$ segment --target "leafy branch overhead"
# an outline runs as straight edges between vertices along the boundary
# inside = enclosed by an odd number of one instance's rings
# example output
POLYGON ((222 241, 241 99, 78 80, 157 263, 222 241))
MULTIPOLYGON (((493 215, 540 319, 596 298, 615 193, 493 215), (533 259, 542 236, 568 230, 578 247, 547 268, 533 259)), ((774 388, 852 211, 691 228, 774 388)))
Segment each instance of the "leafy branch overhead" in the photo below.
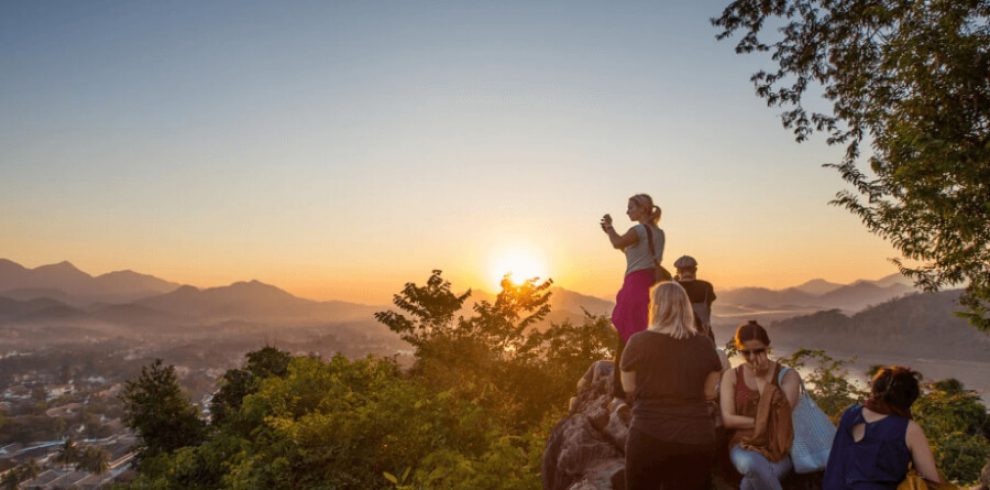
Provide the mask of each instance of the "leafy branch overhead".
POLYGON ((885 0, 736 0, 712 21, 721 40, 740 33, 736 53, 768 52, 776 68, 753 75, 756 93, 772 107, 783 108, 782 121, 800 143, 816 132, 826 133, 828 143, 846 145, 841 161, 825 165, 836 169, 854 189, 838 192, 832 204, 844 207, 859 217, 868 229, 892 243, 908 260, 894 262, 927 291, 954 285, 966 285, 961 301, 968 311, 961 313, 979 328, 990 331, 990 19, 990 0, 947 0, 924 2, 885 0), (831 103, 831 111, 811 111, 806 108, 806 95, 819 93, 831 103), (861 168, 861 157, 865 157, 869 168, 861 168))

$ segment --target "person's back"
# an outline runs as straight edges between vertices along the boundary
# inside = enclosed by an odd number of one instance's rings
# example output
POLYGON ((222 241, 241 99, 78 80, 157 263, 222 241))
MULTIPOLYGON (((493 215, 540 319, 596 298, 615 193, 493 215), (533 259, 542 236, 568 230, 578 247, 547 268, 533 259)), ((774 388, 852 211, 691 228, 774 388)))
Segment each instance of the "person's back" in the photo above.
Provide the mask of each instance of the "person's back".
POLYGON ((934 482, 941 482, 930 447, 921 427, 912 420, 911 406, 920 394, 917 373, 905 367, 893 366, 879 369, 871 381, 871 394, 864 404, 851 407, 843 414, 833 442, 823 481, 823 490, 895 490, 904 479, 912 462, 921 478, 934 482))
POLYGON ((833 446, 829 461, 823 488, 827 490, 847 489, 864 490, 894 490, 905 477, 912 457, 906 443, 906 434, 910 420, 896 415, 881 415, 870 412, 861 405, 855 405, 846 410, 841 419, 833 446))
POLYGON ((710 340, 699 334, 682 340, 648 330, 636 334, 630 339, 623 357, 624 363, 623 369, 636 372, 637 379, 633 408, 636 427, 661 440, 701 445, 714 443, 713 425, 708 413, 703 384, 711 372, 720 370, 721 366, 710 340))
POLYGON ((711 326, 711 318, 712 304, 716 298, 713 285, 709 282, 697 279, 698 262, 692 257, 685 255, 676 260, 674 264, 677 271, 676 281, 684 288, 688 295, 698 324, 706 334, 714 341, 714 336, 711 326))
POLYGON ((626 275, 636 271, 656 268, 657 263, 662 262, 665 240, 665 232, 654 223, 640 223, 631 228, 630 232, 635 232, 638 238, 636 243, 622 249, 625 255, 627 264, 626 275), (650 243, 651 238, 653 246, 651 251, 650 243))

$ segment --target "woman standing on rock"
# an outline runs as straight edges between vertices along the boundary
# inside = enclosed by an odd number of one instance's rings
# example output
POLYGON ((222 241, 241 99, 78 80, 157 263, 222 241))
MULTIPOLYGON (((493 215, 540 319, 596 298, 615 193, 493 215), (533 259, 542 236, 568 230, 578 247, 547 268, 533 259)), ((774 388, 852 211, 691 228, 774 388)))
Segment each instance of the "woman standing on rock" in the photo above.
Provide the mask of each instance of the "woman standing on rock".
POLYGON ((793 439, 792 412, 798 400, 801 380, 797 372, 768 359, 769 337, 765 329, 754 320, 737 327, 734 342, 746 362, 724 375, 720 385, 720 401, 724 426, 730 431, 730 458, 737 471, 742 475, 741 490, 782 490, 780 481, 793 469, 789 453, 793 439))
MULTIPOLYGON (((622 353, 625 345, 632 335, 646 329, 648 321, 649 289, 666 273, 666 279, 670 279, 670 274, 660 265, 663 255, 665 240, 664 231, 658 227, 662 211, 648 194, 638 194, 628 199, 626 214, 630 220, 637 223, 622 235, 618 234, 614 228, 611 216, 607 214, 601 219, 601 227, 608 236, 612 247, 623 252, 626 259, 626 269, 623 284, 617 296, 611 319, 619 334, 619 342, 616 353, 615 366, 620 366, 622 353)), ((619 370, 616 368, 613 389, 613 395, 620 398, 624 397, 619 377, 619 370)))
POLYGON ((633 402, 633 415, 626 446, 626 489, 631 490, 680 490, 705 489, 714 463, 715 445, 715 428, 705 401, 715 399, 715 389, 721 370, 721 365, 711 341, 697 329, 688 295, 683 287, 674 282, 662 282, 653 290, 648 329, 630 336, 621 360, 622 383, 633 402))

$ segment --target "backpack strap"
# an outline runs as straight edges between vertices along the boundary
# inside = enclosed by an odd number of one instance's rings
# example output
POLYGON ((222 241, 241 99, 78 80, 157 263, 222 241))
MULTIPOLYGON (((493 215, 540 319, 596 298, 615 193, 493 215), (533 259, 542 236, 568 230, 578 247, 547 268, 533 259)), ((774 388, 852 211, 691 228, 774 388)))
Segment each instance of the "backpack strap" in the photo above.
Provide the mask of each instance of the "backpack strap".
POLYGON ((648 240, 648 244, 651 255, 651 257, 655 263, 659 266, 659 263, 656 258, 656 252, 652 232, 648 225, 642 224, 646 232, 648 240))
POLYGON ((658 274, 658 278, 654 280, 672 280, 673 276, 668 270, 663 267, 659 259, 657 259, 656 252, 652 232, 648 225, 643 224, 646 230, 651 256, 656 270, 658 274))

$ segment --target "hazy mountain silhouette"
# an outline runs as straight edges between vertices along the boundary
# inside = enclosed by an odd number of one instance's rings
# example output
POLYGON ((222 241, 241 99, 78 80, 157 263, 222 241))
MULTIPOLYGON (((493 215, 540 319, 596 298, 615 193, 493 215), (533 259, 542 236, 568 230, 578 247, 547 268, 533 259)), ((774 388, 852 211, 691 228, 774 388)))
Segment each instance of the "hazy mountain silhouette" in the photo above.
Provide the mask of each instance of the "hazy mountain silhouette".
POLYGON ((802 306, 813 305, 818 296, 795 288, 789 288, 781 290, 775 290, 759 287, 745 287, 723 291, 715 291, 718 297, 717 302, 724 304, 745 305, 769 308, 784 306, 802 306))
POLYGON ((183 286, 171 292, 138 300, 136 304, 181 316, 219 321, 224 320, 274 321, 278 320, 301 321, 347 321, 371 319, 381 307, 338 301, 319 302, 296 297, 283 290, 271 285, 253 280, 248 282, 238 282, 228 286, 200 289, 190 286, 183 286))
POLYGON ((904 295, 916 291, 908 279, 897 273, 874 281, 860 280, 847 285, 836 285, 820 279, 813 280, 797 286, 780 290, 755 287, 747 287, 717 292, 719 296, 718 304, 770 309, 838 309, 849 312, 854 312, 904 295), (813 291, 827 291, 822 293, 817 293, 813 291))
POLYGON ((54 299, 44 298, 40 298, 23 301, 2 297, 0 297, 0 322, 4 322, 23 319, 42 314, 47 311, 66 311, 72 308, 67 305, 54 299))
POLYGON ((820 278, 815 278, 792 288, 812 295, 823 295, 843 287, 843 284, 833 283, 820 278))
POLYGON ((828 351, 953 359, 986 361, 990 346, 990 336, 978 331, 953 313, 960 310, 958 299, 961 292, 957 290, 937 293, 917 293, 877 305, 850 316, 833 309, 809 315, 796 317, 772 323, 767 327, 774 343, 795 347, 819 348, 828 351))
POLYGON ((883 286, 867 281, 858 281, 850 285, 842 287, 819 297, 813 304, 825 307, 836 308, 848 311, 855 311, 893 299, 915 291, 912 287, 897 283, 893 283, 888 286, 883 286))
POLYGON ((129 302, 145 296, 164 293, 176 289, 180 285, 156 277, 127 270, 113 272, 94 277, 80 270, 68 261, 28 269, 15 262, 5 259, 0 259, 0 296, 22 299, 31 299, 43 297, 56 298, 72 304, 80 305, 95 301, 116 302, 129 302))

